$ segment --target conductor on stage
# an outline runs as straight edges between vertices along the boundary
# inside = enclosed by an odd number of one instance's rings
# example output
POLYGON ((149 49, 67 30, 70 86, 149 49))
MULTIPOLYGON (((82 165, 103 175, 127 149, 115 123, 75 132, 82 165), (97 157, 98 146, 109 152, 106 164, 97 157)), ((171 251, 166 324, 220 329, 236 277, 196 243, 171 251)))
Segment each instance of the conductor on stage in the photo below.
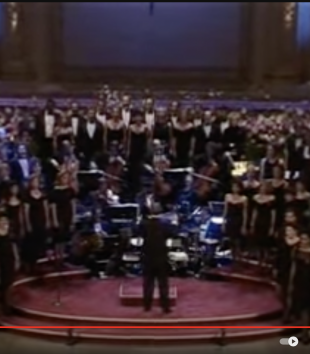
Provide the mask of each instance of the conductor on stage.
POLYGON ((168 251, 166 243, 169 234, 167 228, 162 223, 158 216, 161 211, 160 205, 154 203, 150 208, 150 214, 143 223, 143 228, 144 240, 142 254, 143 280, 143 303, 145 311, 150 311, 152 307, 155 284, 156 280, 158 283, 160 298, 160 304, 164 313, 170 313, 169 290, 169 268, 168 251))

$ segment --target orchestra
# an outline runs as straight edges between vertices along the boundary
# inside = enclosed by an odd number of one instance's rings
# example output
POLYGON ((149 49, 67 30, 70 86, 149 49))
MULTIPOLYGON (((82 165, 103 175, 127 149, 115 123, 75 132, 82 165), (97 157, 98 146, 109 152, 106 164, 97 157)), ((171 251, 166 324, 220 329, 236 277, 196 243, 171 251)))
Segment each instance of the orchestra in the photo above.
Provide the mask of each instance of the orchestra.
MULTIPOLYGON (((94 262, 102 256, 110 259, 109 273, 123 274, 117 267, 132 273, 142 267, 143 241, 139 241, 142 226, 149 217, 155 203, 160 206, 161 213, 156 217, 170 229, 167 244, 170 272, 177 273, 182 267, 182 274, 199 274, 224 254, 230 264, 238 264, 246 259, 254 259, 262 269, 274 262, 274 254, 279 255, 289 244, 291 230, 285 226, 288 209, 292 212, 304 230, 309 224, 310 197, 307 172, 300 161, 307 162, 307 138, 301 143, 297 127, 285 142, 284 122, 270 126, 270 120, 278 121, 278 117, 271 117, 266 114, 264 119, 256 121, 239 110, 227 115, 225 110, 196 107, 183 107, 180 102, 174 101, 166 108, 157 106, 155 98, 149 95, 140 106, 126 93, 119 99, 110 92, 91 106, 83 107, 74 102, 60 108, 50 99, 43 110, 36 110, 35 125, 29 140, 22 139, 22 132, 6 130, 1 140, 0 188, 1 207, 6 208, 12 232, 24 269, 36 274, 38 260, 45 255, 51 244, 59 267, 66 259, 66 252, 79 257, 94 269, 94 262), (35 142, 39 153, 35 157, 29 143, 35 142), (266 127, 270 129, 275 139, 271 140, 266 127), (247 151, 256 148, 256 153, 247 151), (124 234, 124 228, 131 231, 124 234), (292 154, 299 160, 294 161, 292 154)), ((294 252, 284 252, 290 259, 288 268, 295 264, 299 272, 307 271, 307 235, 296 229, 295 239, 300 240, 300 247, 294 252)), ((285 297, 289 292, 289 283, 299 289, 302 277, 283 280, 283 268, 277 263, 277 279, 285 297)), ((310 135, 305 115, 304 133, 310 135)), ((308 312, 305 303, 299 311, 308 312)), ((171 308, 165 303, 164 310, 169 312, 171 308)), ((285 299, 286 308, 291 307, 285 299)), ((147 301, 146 310, 151 305, 147 301)))

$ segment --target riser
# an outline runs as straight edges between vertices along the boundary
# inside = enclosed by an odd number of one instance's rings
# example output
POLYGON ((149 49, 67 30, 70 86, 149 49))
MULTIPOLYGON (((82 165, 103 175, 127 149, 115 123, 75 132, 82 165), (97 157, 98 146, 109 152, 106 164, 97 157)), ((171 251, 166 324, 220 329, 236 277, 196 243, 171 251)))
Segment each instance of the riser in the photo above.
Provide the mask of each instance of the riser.
POLYGON ((119 325, 128 326, 160 326, 164 325, 171 326, 222 326, 220 325, 229 326, 240 326, 245 325, 250 321, 257 321, 259 326, 259 321, 273 320, 281 318, 282 312, 280 309, 277 311, 264 314, 260 314, 249 316, 239 316, 223 318, 189 319, 160 319, 156 318, 126 319, 111 319, 113 318, 105 319, 89 319, 86 317, 78 317, 71 319, 64 315, 51 315, 28 310, 26 310, 15 308, 16 314, 22 317, 51 322, 55 325, 82 326, 121 326, 119 325))
POLYGON ((93 343, 100 343, 122 345, 189 345, 209 343, 215 344, 222 346, 234 343, 249 342, 259 340, 279 337, 282 335, 295 332, 284 330, 268 330, 246 333, 227 333, 224 337, 220 337, 218 333, 203 335, 185 335, 169 337, 158 336, 157 338, 154 336, 150 337, 136 336, 135 337, 129 336, 119 336, 79 333, 78 336, 73 335, 72 337, 68 336, 68 332, 58 332, 39 330, 9 329, 7 330, 20 335, 54 341, 57 340, 68 344, 93 343))

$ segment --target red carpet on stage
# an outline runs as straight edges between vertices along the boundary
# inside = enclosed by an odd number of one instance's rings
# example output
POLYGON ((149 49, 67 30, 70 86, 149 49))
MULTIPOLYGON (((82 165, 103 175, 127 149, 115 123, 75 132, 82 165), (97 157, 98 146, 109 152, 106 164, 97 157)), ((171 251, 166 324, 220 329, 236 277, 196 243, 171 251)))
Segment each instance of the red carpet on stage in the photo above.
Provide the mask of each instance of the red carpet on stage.
MULTIPOLYGON (((143 316, 142 308, 122 306, 119 296, 119 290, 121 285, 130 289, 141 289, 141 279, 112 279, 100 280, 78 279, 64 279, 58 284, 56 280, 49 280, 43 285, 31 286, 27 284, 17 287, 13 295, 13 302, 15 307, 26 308, 35 311, 72 316, 106 318, 134 318, 143 316), (58 293, 58 285, 60 287, 61 307, 54 306, 58 293)), ((177 287, 178 293, 177 305, 168 317, 175 318, 216 318, 269 313, 279 310, 281 305, 273 289, 266 286, 262 286, 257 284, 201 281, 194 279, 172 279, 170 287, 177 287)), ((154 309, 153 317, 161 317, 161 312, 154 309)))
MULTIPOLYGON (((123 306, 138 306, 143 307, 143 288, 142 284, 139 284, 135 282, 123 282, 120 286, 119 291, 119 295, 120 301, 123 306)), ((169 286, 169 298, 171 306, 176 306, 177 296, 177 286, 169 286)), ((154 291, 153 306, 160 306, 160 300, 159 291, 157 287, 155 287, 154 291)))
MULTIPOLYGON (((150 313, 144 313, 142 306, 136 306, 141 304, 142 294, 142 280, 138 278, 92 280, 84 276, 85 272, 79 270, 64 272, 60 274, 51 274, 40 280, 22 279, 13 286, 12 293, 12 305, 16 311, 16 316, 5 319, 3 325, 14 326, 60 326, 64 327, 73 326, 80 327, 73 332, 81 340, 96 340, 108 342, 136 343, 171 343, 175 342, 194 343, 218 340, 223 334, 219 328, 213 329, 202 328, 198 329, 164 329, 159 326, 214 326, 218 327, 229 326, 240 327, 225 330, 225 338, 230 341, 235 341, 257 339, 282 333, 282 329, 241 329, 242 326, 280 326, 281 305, 273 286, 267 282, 253 278, 241 281, 233 280, 229 273, 226 280, 216 281, 205 281, 192 278, 184 279, 170 279, 171 298, 175 295, 176 302, 171 314, 163 314, 159 306, 154 306, 150 313), (152 329, 138 329, 84 328, 102 326, 108 327, 115 326, 121 327, 132 326, 139 327, 152 326, 152 329), (121 288, 126 298, 136 301, 135 306, 125 306, 120 293, 121 288)), ((66 338, 69 332, 65 329, 37 329, 13 329, 19 333, 58 338, 66 338)))

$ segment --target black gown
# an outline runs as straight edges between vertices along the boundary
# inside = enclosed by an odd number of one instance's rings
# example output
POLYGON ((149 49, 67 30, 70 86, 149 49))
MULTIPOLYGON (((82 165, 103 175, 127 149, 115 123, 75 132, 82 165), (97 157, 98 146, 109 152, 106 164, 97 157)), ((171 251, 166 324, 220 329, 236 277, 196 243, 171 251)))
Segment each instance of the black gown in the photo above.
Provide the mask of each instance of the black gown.
POLYGON ((303 227, 307 227, 309 224, 309 220, 307 215, 306 214, 309 210, 309 200, 307 199, 299 199, 295 198, 294 203, 294 208, 296 215, 298 221, 302 228, 303 227))
POLYGON ((244 193, 247 198, 248 202, 247 209, 247 224, 246 226, 248 231, 250 230, 252 217, 253 216, 254 204, 255 204, 253 198, 258 192, 259 187, 255 187, 249 186, 244 188, 244 193))
POLYGON ((106 139, 107 149, 109 150, 112 144, 112 143, 117 142, 118 146, 119 146, 123 143, 124 135, 124 131, 123 127, 117 129, 107 126, 106 131, 106 139))
POLYGON ((277 240, 277 250, 276 259, 277 279, 279 286, 280 284, 282 299, 286 306, 286 304, 288 287, 289 283, 291 266, 292 266, 292 260, 295 248, 288 245, 285 240, 285 227, 282 227, 279 233, 277 240))
POLYGON ((153 138, 154 140, 158 140, 166 147, 170 146, 169 145, 170 135, 170 129, 168 124, 167 123, 161 124, 163 123, 155 123, 154 127, 153 128, 153 138))
POLYGON ((303 256, 301 252, 297 251, 295 255, 293 260, 295 269, 294 276, 290 279, 292 288, 292 292, 288 295, 291 296, 290 302, 291 302, 294 314, 300 316, 303 312, 307 311, 310 316, 310 258, 309 254, 303 256))
POLYGON ((130 135, 130 140, 129 157, 130 163, 139 163, 143 161, 146 155, 147 151, 147 133, 148 132, 144 131, 138 133, 131 130, 130 135))
POLYGON ((286 209, 285 196, 286 190, 285 185, 284 183, 276 187, 273 187, 273 193, 275 197, 275 203, 274 201, 275 211, 275 231, 279 231, 282 227, 284 221, 285 211, 286 209))
POLYGON ((22 233, 21 217, 22 209, 22 203, 15 205, 6 204, 6 210, 10 223, 10 228, 12 235, 13 239, 19 244, 20 244, 22 233))
POLYGON ((194 133, 193 127, 185 130, 181 130, 176 128, 173 129, 173 133, 175 140, 176 144, 175 145, 176 155, 175 160, 176 158, 176 165, 179 167, 188 167, 190 163, 190 157, 191 143, 194 133))
POLYGON ((25 261, 30 264, 34 264, 40 257, 45 255, 47 240, 47 230, 46 225, 47 223, 45 211, 46 196, 44 195, 38 198, 34 198, 29 192, 26 196, 25 203, 29 208, 29 218, 31 228, 31 232, 27 234, 24 240, 24 244, 23 251, 25 261))
POLYGON ((272 214, 274 210, 274 201, 270 201, 262 203, 263 202, 258 202, 254 199, 254 209, 256 213, 256 217, 254 227, 254 231, 255 243, 259 249, 265 249, 269 248, 272 244, 272 239, 270 236, 270 229, 272 221, 272 214))
POLYGON ((50 200, 51 204, 55 205, 57 218, 59 224, 56 230, 54 237, 54 243, 65 243, 70 237, 70 231, 72 223, 73 218, 72 201, 75 197, 75 193, 73 189, 69 187, 63 188, 58 188, 56 186, 52 193, 50 200))
POLYGON ((60 133, 57 137, 57 147, 58 151, 62 151, 61 150, 63 146, 63 143, 66 141, 71 141, 72 139, 72 134, 70 133, 60 133))
POLYGON ((226 223, 225 227, 226 233, 226 235, 233 244, 235 244, 241 240, 243 221, 243 217, 244 203, 238 202, 239 203, 228 202, 227 206, 226 223))
POLYGON ((4 311, 9 304, 7 304, 7 291, 12 284, 14 280, 15 266, 15 260, 12 241, 10 235, 6 235, 4 236, 0 236, 0 304, 4 311))
POLYGON ((273 177, 273 171, 275 167, 279 165, 279 162, 277 160, 271 161, 267 159, 264 159, 262 163, 263 163, 264 169, 264 173, 262 177, 264 179, 272 179, 273 177))
POLYGON ((12 181, 8 179, 9 180, 4 180, 0 181, 0 205, 4 203, 4 200, 6 200, 9 194, 9 192, 11 185, 12 181))

